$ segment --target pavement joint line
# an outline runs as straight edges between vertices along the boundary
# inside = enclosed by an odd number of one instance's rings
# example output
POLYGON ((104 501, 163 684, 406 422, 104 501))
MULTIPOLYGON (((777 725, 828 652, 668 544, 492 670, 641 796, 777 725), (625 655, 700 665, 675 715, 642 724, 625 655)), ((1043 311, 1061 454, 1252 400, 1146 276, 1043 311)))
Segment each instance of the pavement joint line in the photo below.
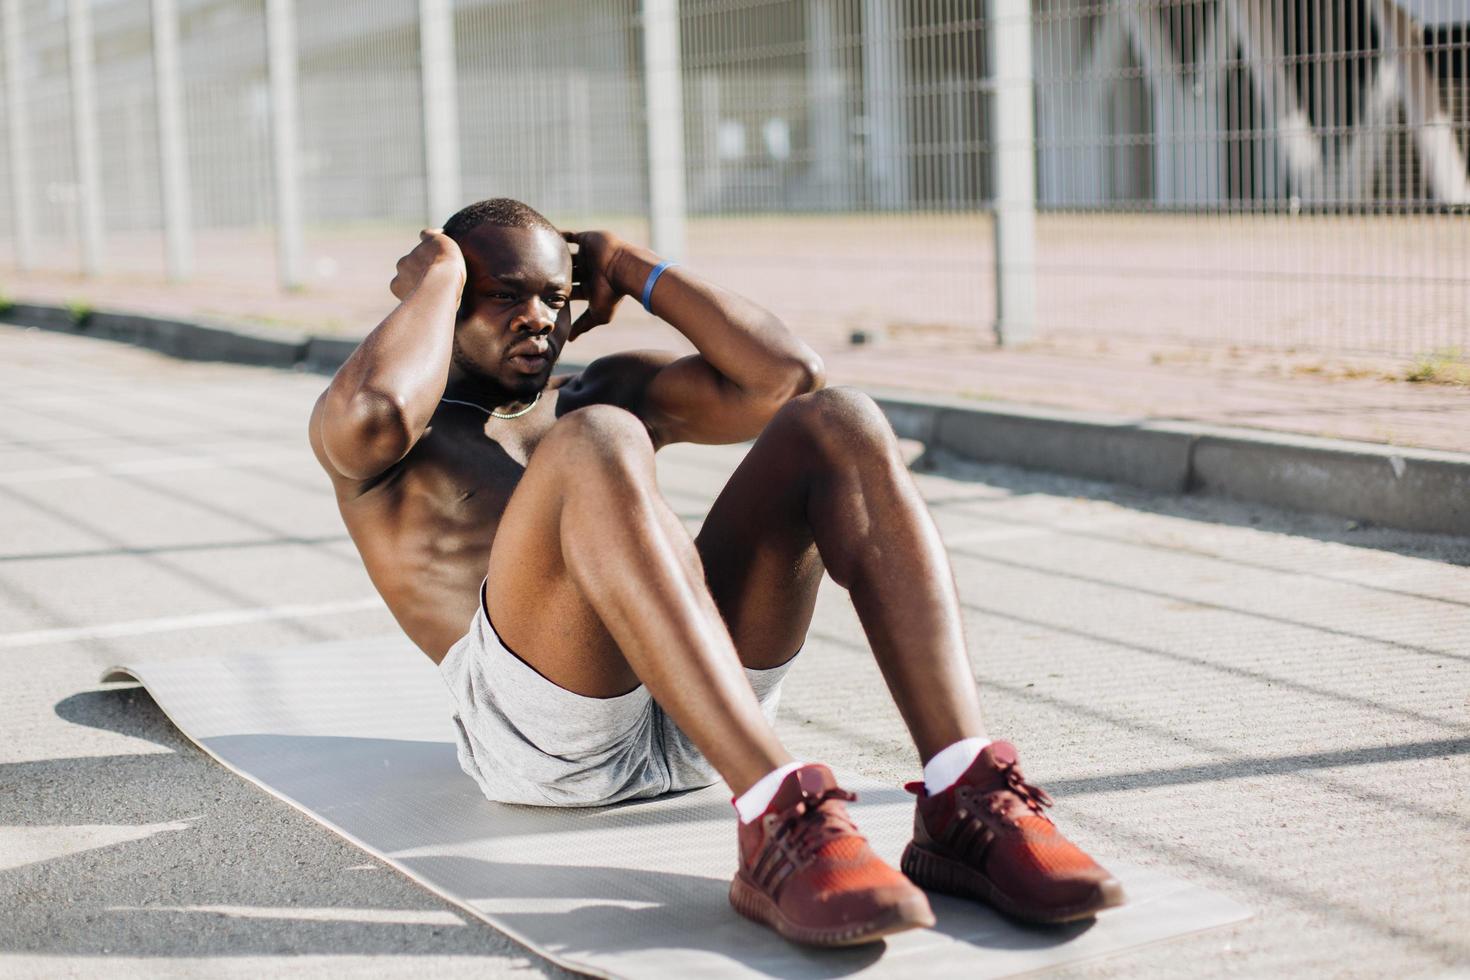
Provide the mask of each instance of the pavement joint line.
POLYGON ((1140 585, 987 554, 951 548, 951 554, 959 554, 967 559, 1001 566, 1015 571, 1067 579, 1087 586, 1128 592, 1158 600, 1183 602, 1229 614, 1258 619, 1289 628, 1318 632, 1345 639, 1395 648, 1407 652, 1430 657, 1470 661, 1470 654, 1441 650, 1400 640, 1372 636, 1254 610, 1242 605, 1233 605, 1165 590, 1148 588, 1140 585))
POLYGON ((87 464, 8 471, 0 474, 0 484, 16 484, 90 478, 100 476, 178 472, 231 467, 254 463, 265 463, 294 458, 300 455, 299 451, 282 448, 234 454, 162 457, 105 464, 87 464))
MULTIPOLYGON (((1224 756, 1226 761, 1096 776, 1047 779, 1047 788, 1065 797, 1102 794, 1195 783, 1257 778, 1269 774, 1292 776, 1354 798, 1404 808, 1423 818, 1461 830, 1465 823, 1435 808, 1364 790, 1335 778, 1333 771, 1352 766, 1390 763, 1410 759, 1437 758, 1470 751, 1470 738, 1460 737, 1322 753, 1308 753, 1285 756, 1248 756, 1241 753, 1239 745, 1194 738, 1182 738, 1169 727, 1120 718, 1102 709, 1028 687, 1024 688, 991 678, 975 678, 983 689, 1093 718, 1104 724, 1134 731, 1164 744, 1180 741, 1213 758, 1224 756)), ((882 752, 887 746, 842 722, 798 714, 804 723, 882 752)), ((863 648, 836 634, 814 630, 808 638, 861 652, 863 648)))
MULTIPOLYGON (((1178 542, 1163 543, 1146 539, 1096 533, 1096 529, 1112 526, 1113 522, 1096 521, 1074 525, 1063 523, 1030 522, 1013 516, 1007 519, 1014 525, 1063 529, 1068 534, 1115 546, 1229 564, 1254 571, 1290 577, 1300 576, 1385 594, 1470 609, 1470 602, 1416 592, 1385 585, 1380 577, 1378 581, 1365 581, 1355 575, 1362 573, 1335 573, 1328 571, 1276 565, 1268 562, 1246 560, 1237 555, 1224 555, 1214 550, 1194 547, 1178 542)), ((944 509, 954 513, 964 513, 959 507, 973 501, 961 498, 949 501, 929 502, 931 511, 944 509)), ((971 542, 946 538, 947 544, 963 545, 971 542)), ((1116 522, 1125 528, 1134 522, 1130 517, 1116 522)), ((996 520, 988 515, 967 515, 984 520, 996 520)))
POLYGON ((989 606, 961 599, 962 609, 1019 625, 1051 632, 1093 643, 1203 669, 1208 672, 1239 679, 1251 684, 1288 689, 1302 695, 1359 707, 1445 730, 1457 732, 1463 730, 1463 724, 1408 709, 1399 707, 1347 692, 1337 691, 1293 678, 1179 652, 1160 646, 1145 644, 1013 612, 1007 612, 999 606, 989 606))
POLYGON ((1060 796, 1088 793, 1129 791, 1202 782, 1257 778, 1270 775, 1325 771, 1348 767, 1398 762, 1409 760, 1439 759, 1454 755, 1470 754, 1470 737, 1460 737, 1277 756, 1257 756, 1157 769, 1140 770, 1049 781, 1049 788, 1060 796))
POLYGON ((303 546, 310 547, 348 543, 352 540, 348 534, 315 535, 317 536, 285 535, 255 539, 215 540, 144 546, 123 546, 28 553, 22 552, 0 553, 0 564, 47 561, 70 561, 93 558, 136 557, 207 551, 223 551, 262 548, 303 546))
MULTIPOLYGON (((1132 518, 1123 516, 1076 522, 1060 522, 1053 524, 1029 524, 1017 525, 1013 523, 971 531, 942 535, 947 548, 997 542, 1083 534, 1092 530, 1128 524, 1132 518)), ((978 519, 994 522, 995 518, 986 516, 978 519)))
POLYGON ((0 634, 0 649, 15 649, 92 639, 104 639, 197 628, 235 625, 281 619, 300 618, 387 608, 378 596, 350 600, 311 604, 298 604, 219 611, 179 616, 126 621, 82 627, 57 628, 0 634))
MULTIPOLYGON (((869 388, 899 435, 972 459, 1088 478, 1174 494, 1202 493, 1309 513, 1322 513, 1404 530, 1444 534, 1470 535, 1470 454, 1338 440, 1179 421, 1134 418, 869 388)), ((146 347, 174 357, 331 373, 354 351, 360 340, 293 334, 268 335, 234 327, 99 310, 79 324, 65 307, 18 302, 0 313, 0 322, 146 347)), ((584 365, 564 361, 559 367, 574 370, 584 365)))
POLYGON ((1230 882, 1232 894, 1240 894, 1247 885, 1303 908, 1331 909, 1338 915, 1390 938, 1410 940, 1452 962, 1460 961, 1470 954, 1470 945, 1440 938, 1413 923, 1401 921, 1382 921, 1351 899, 1361 897, 1371 908, 1376 897, 1319 886, 1310 878, 1290 877, 1253 870, 1238 857, 1215 857, 1188 846, 1147 836, 1136 831, 1137 817, 1113 818, 1072 814, 1069 819, 1082 826, 1103 829, 1112 842, 1128 841, 1135 850, 1161 854, 1230 882))

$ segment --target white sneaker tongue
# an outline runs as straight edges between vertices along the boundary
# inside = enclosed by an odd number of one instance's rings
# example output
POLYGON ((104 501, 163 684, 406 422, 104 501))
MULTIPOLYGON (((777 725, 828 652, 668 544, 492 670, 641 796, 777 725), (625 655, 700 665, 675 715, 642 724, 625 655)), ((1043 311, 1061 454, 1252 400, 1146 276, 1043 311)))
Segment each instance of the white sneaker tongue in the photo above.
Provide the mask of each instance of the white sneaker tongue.
POLYGON ((953 743, 934 755, 924 767, 924 783, 926 791, 930 796, 943 792, 952 786, 971 769, 987 748, 1009 747, 1009 743, 993 743, 983 737, 971 737, 953 743))
POLYGON ((764 776, 733 801, 742 823, 749 823, 757 819, 765 813, 776 799, 779 791, 782 798, 790 794, 792 804, 800 795, 800 779, 803 763, 792 762, 778 768, 764 776), (794 773, 798 773, 798 779, 788 778, 794 773), (787 792, 780 792, 787 789, 788 782, 792 788, 787 792))

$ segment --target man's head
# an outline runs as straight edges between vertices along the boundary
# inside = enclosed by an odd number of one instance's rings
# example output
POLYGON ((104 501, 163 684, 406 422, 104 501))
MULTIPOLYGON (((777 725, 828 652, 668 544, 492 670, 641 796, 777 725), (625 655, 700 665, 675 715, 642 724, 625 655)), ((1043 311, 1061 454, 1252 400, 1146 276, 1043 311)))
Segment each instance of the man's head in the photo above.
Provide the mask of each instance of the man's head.
POLYGON ((507 198, 494 198, 466 206, 445 222, 443 232, 457 243, 464 257, 467 277, 455 330, 453 359, 456 365, 474 378, 500 386, 514 397, 529 398, 544 387, 570 331, 571 255, 561 233, 542 215, 523 203, 507 198))

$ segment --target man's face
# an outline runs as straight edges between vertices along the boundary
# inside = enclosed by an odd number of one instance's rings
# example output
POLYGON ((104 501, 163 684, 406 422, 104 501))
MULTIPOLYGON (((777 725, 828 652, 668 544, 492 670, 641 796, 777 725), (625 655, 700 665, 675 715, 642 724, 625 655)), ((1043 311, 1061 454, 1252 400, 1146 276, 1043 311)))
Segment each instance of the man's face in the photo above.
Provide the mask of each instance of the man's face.
POLYGON ((454 361, 466 374, 496 383, 515 396, 527 399, 545 387, 554 364, 570 332, 571 256, 566 243, 558 234, 543 228, 511 228, 481 225, 459 242, 465 261, 467 277, 454 339, 454 361))

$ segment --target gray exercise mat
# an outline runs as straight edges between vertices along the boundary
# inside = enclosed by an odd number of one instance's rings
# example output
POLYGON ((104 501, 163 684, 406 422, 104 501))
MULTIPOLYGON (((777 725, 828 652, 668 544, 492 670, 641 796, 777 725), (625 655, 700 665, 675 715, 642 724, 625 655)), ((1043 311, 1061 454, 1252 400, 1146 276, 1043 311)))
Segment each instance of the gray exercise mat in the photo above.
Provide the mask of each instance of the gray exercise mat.
MULTIPOLYGON (((1238 921, 1250 915, 1238 902, 1155 872, 1109 861, 1129 892, 1131 903, 1089 922, 1046 931, 1018 926, 975 904, 934 896, 939 929, 906 933, 881 944, 840 951, 806 951, 738 917, 725 896, 735 864, 733 813, 724 787, 593 810, 562 810, 488 803, 456 764, 448 696, 432 664, 403 639, 327 643, 251 654, 125 665, 105 672, 103 680, 137 678, 179 728, 217 760, 452 902, 567 968, 604 976, 757 977, 914 976, 999 977, 1072 962, 1238 921)), ((843 782, 861 794, 853 815, 879 852, 895 864, 912 826, 912 798, 899 788, 851 778, 843 782)))

